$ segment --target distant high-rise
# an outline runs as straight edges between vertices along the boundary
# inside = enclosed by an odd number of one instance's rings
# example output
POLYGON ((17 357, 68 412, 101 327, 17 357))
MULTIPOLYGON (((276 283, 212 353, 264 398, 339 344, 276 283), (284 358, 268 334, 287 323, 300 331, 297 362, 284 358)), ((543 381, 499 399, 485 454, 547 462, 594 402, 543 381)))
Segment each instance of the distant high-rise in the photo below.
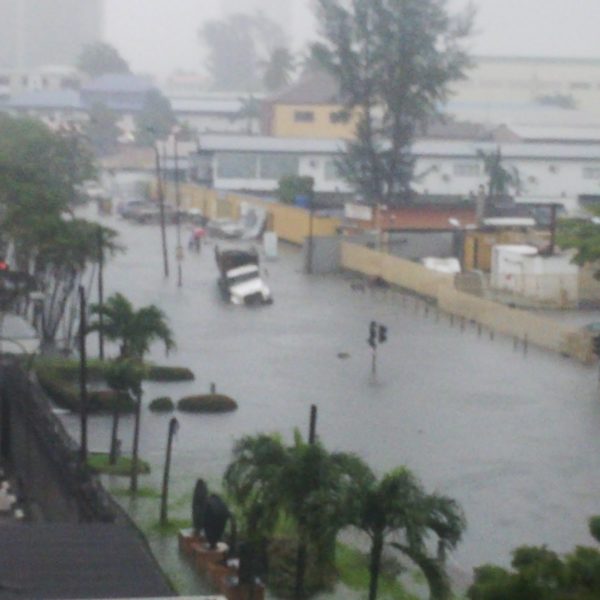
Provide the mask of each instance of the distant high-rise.
POLYGON ((262 12, 272 20, 282 27, 283 31, 289 32, 292 27, 295 0, 221 0, 220 3, 224 14, 241 13, 249 13, 262 12))
POLYGON ((103 0, 0 0, 0 68, 24 69, 46 65, 71 65, 75 64, 83 46, 100 40, 102 36, 103 0))

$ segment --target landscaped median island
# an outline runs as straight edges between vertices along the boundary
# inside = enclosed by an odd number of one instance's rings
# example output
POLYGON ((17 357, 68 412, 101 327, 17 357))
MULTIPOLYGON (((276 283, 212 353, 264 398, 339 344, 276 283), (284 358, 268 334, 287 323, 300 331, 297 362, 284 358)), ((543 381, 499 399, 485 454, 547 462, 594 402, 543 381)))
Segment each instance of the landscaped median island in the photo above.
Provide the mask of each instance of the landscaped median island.
POLYGON ((177 405, 178 410, 182 412, 195 413, 216 413, 231 412, 237 410, 238 406, 236 401, 225 395, 213 393, 203 395, 189 396, 181 399, 177 405))
MULTIPOLYGON (((41 386, 57 406, 78 413, 80 405, 80 396, 78 380, 80 366, 79 361, 72 359, 50 358, 37 358, 34 363, 34 370, 41 386)), ((117 409, 120 413, 132 413, 135 408, 135 400, 128 393, 100 386, 106 383, 106 376, 110 361, 89 360, 87 366, 88 382, 98 389, 90 389, 88 393, 89 411, 93 413, 108 413, 117 409)), ((146 365, 144 369, 144 379, 148 381, 167 382, 189 381, 194 379, 194 373, 187 368, 150 365, 146 365)))

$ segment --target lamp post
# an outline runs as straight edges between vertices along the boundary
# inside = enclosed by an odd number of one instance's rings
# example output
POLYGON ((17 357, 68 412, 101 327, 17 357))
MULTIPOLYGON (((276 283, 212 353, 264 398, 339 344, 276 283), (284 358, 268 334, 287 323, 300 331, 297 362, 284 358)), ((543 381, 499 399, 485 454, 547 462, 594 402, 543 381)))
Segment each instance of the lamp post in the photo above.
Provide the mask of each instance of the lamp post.
POLYGON ((98 299, 99 309, 98 313, 99 319, 99 326, 98 330, 99 338, 99 358, 102 362, 104 359, 104 316, 103 312, 104 298, 104 282, 103 278, 104 260, 103 235, 103 230, 100 224, 97 229, 99 258, 98 279, 98 299))
POLYGON ((87 462, 87 419, 88 415, 87 380, 86 335, 86 303, 84 286, 79 285, 80 309, 80 322, 79 333, 80 355, 80 460, 84 466, 87 462))
POLYGON ((165 463, 163 475, 163 479, 161 499, 160 518, 160 524, 164 526, 168 521, 167 510, 168 490, 170 471, 171 458, 173 437, 174 437, 179 427, 179 423, 177 419, 173 417, 169 422, 167 443, 165 463))
POLYGON ((160 156, 156 141, 153 145, 155 153, 155 162, 157 182, 157 189, 159 202, 160 218, 162 243, 162 247, 164 268, 164 276, 169 278, 169 271, 166 235, 164 205, 164 193, 162 183, 161 175, 160 156))
POLYGON ((177 239, 176 256, 178 268, 178 279, 177 283, 178 287, 182 287, 182 270, 183 250, 181 242, 181 224, 180 211, 181 207, 180 194, 179 179, 178 156, 178 130, 174 130, 173 134, 174 144, 175 172, 175 191, 176 213, 176 231, 177 239))

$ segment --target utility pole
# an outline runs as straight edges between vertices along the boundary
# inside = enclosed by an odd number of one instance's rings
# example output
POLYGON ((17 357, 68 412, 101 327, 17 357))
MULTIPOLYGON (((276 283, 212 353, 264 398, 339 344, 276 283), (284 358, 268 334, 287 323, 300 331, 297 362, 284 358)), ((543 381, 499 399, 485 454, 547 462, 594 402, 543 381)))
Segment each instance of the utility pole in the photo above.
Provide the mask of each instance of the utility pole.
POLYGON ((168 490, 171 458, 173 438, 179 427, 179 421, 174 417, 169 421, 166 455, 163 477, 160 514, 160 524, 164 527, 168 521, 167 509, 168 511, 168 490))
POLYGON ((87 434, 88 401, 87 394, 87 368, 86 345, 86 303, 84 286, 79 285, 80 309, 80 320, 79 335, 80 357, 80 460, 84 466, 87 462, 87 445, 88 447, 87 434))
POLYGON ((138 488, 138 460, 139 440, 141 411, 141 401, 142 397, 141 384, 140 380, 135 391, 136 401, 133 444, 131 468, 130 491, 132 495, 137 494, 138 488))
POLYGON ((164 192, 162 182, 161 173, 160 156, 156 141, 154 145, 155 157, 155 163, 157 182, 157 191, 159 203, 160 219, 162 243, 162 248, 164 268, 164 276, 168 278, 169 276, 168 253, 167 246, 165 222, 164 199, 164 192))
POLYGON ((103 274, 104 264, 103 231, 102 226, 98 225, 98 246, 99 258, 98 281, 98 297, 99 309, 98 313, 99 319, 99 327, 98 331, 99 337, 99 357, 102 362, 104 359, 104 332, 103 325, 104 317, 103 313, 104 299, 104 289, 103 274))
POLYGON ((182 271, 183 249, 181 242, 181 218, 180 214, 181 208, 178 160, 178 146, 177 131, 173 132, 174 144, 175 170, 175 189, 176 211, 176 229, 177 241, 176 256, 178 268, 178 279, 177 283, 178 287, 182 287, 182 271))

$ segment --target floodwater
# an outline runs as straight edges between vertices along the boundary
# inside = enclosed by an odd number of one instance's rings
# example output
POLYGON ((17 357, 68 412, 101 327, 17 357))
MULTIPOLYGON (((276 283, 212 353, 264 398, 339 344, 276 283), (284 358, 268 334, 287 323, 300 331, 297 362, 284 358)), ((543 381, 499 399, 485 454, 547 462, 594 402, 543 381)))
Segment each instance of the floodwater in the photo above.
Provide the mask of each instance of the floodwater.
MULTIPOLYGON (((106 292, 121 291, 137 306, 155 303, 164 310, 175 333, 178 349, 167 358, 159 344, 152 348, 151 359, 159 363, 186 366, 195 371, 195 382, 144 385, 144 404, 163 394, 178 398, 208 391, 211 382, 239 402, 239 411, 224 415, 177 415, 181 426, 175 442, 172 468, 171 517, 188 517, 190 496, 198 476, 217 488, 235 440, 246 434, 278 431, 290 438, 295 427, 307 431, 310 404, 318 405, 318 435, 328 449, 356 452, 380 474, 405 464, 421 478, 426 488, 452 496, 462 504, 468 518, 468 531, 452 559, 456 569, 468 574, 474 566, 489 562, 508 564, 511 550, 520 544, 545 544, 558 551, 568 551, 577 544, 589 544, 587 517, 600 513, 600 404, 596 369, 532 347, 526 355, 506 338, 481 336, 473 326, 451 326, 446 316, 425 315, 424 306, 393 292, 362 292, 351 289, 349 276, 310 276, 303 274, 300 250, 280 243, 278 261, 263 263, 276 302, 271 306, 251 309, 224 305, 217 293, 213 246, 205 246, 200 255, 185 253, 182 288, 176 287, 175 228, 168 228, 171 277, 163 277, 159 227, 130 225, 116 217, 102 217, 102 222, 119 230, 129 251, 106 266, 106 292), (388 326, 388 342, 380 347, 376 382, 371 376, 371 355, 366 340, 371 319, 388 326)), ((169 416, 142 412, 141 453, 154 469, 141 483, 159 490, 169 416)), ((188 594, 207 591, 180 566, 173 541, 152 537, 152 545, 188 594)), ((89 428, 91 449, 108 448, 110 418, 93 416, 89 428)), ((158 500, 140 500, 132 507, 141 521, 147 524, 158 519, 158 500)), ((125 449, 131 444, 132 418, 124 418, 120 431, 125 449)), ((77 418, 65 418, 70 431, 77 435, 77 418)), ((109 487, 126 487, 126 482, 109 481, 109 487)), ((90 339, 90 352, 96 352, 96 341, 90 339)))

